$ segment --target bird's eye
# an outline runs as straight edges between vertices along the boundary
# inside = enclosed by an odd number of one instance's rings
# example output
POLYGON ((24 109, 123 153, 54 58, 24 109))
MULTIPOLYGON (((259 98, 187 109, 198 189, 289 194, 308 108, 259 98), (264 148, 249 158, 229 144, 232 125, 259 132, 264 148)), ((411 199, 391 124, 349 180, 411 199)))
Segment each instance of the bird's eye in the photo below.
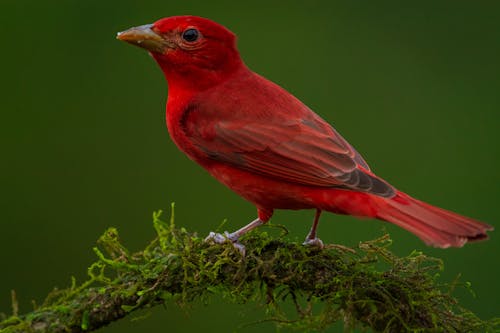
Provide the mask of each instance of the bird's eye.
POLYGON ((185 41, 190 42, 194 42, 197 40, 198 40, 200 34, 198 30, 193 28, 192 28, 185 30, 182 35, 182 37, 185 41))

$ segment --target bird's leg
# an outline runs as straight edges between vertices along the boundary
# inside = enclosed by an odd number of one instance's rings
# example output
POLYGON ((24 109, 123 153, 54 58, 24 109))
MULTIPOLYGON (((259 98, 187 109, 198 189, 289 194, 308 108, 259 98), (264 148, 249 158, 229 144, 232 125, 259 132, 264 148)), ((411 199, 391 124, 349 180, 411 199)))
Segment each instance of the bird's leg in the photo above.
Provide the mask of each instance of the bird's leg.
POLYGON ((318 238, 317 237, 317 227, 319 223, 319 219, 322 211, 320 209, 316 209, 315 217, 311 228, 309 233, 306 238, 303 244, 304 245, 312 246, 316 246, 322 248, 323 246, 323 242, 318 238))
POLYGON ((228 235, 228 239, 229 239, 234 242, 235 242, 242 236, 248 232, 256 228, 265 223, 259 217, 248 224, 234 232, 228 235))
POLYGON ((204 241, 212 241, 218 244, 223 244, 228 240, 232 242, 234 247, 239 250, 242 255, 245 256, 245 246, 238 242, 239 238, 248 232, 264 224, 269 220, 273 213, 273 212, 268 210, 258 209, 258 216, 260 216, 248 224, 234 232, 230 233, 226 231, 223 234, 212 232, 211 231, 204 241))

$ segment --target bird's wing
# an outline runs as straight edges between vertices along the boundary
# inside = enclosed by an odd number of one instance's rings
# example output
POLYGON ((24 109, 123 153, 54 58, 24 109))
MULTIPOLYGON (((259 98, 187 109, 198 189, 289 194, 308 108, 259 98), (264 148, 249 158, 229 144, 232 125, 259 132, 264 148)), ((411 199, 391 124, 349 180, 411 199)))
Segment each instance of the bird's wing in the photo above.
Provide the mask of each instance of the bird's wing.
POLYGON ((180 126, 184 129, 189 141, 209 158, 254 173, 285 181, 308 186, 346 188, 391 198, 396 193, 393 187, 370 172, 368 165, 359 154, 345 139, 320 117, 297 99, 280 87, 261 77, 253 75, 246 81, 228 82, 227 86, 199 96, 183 115, 180 126))
MULTIPOLYGON (((271 120, 255 119, 235 120, 228 117, 224 120, 216 120, 217 117, 203 117, 203 112, 191 118, 186 125, 189 127, 188 135, 192 143, 212 160, 220 161, 250 172, 306 186, 346 188, 387 197, 393 196, 395 192, 392 187, 372 174, 366 163, 355 149, 351 146, 329 125, 311 111, 314 116, 307 119, 292 118, 271 120)), ((200 108, 195 108, 193 114, 197 114, 200 108)))

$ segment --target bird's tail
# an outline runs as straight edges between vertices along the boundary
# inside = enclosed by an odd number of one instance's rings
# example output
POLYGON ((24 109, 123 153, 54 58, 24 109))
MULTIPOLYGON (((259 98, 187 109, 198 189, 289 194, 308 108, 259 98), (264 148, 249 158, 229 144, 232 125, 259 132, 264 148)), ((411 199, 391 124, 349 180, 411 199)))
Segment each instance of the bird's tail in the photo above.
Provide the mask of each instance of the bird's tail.
POLYGON ((488 238, 487 231, 494 230, 492 226, 458 214, 436 207, 413 198, 406 194, 398 191, 395 197, 388 199, 383 199, 382 207, 376 213, 378 218, 395 224, 413 233, 423 240, 426 244, 437 247, 445 248, 450 247, 462 247, 466 242, 483 240, 488 238))

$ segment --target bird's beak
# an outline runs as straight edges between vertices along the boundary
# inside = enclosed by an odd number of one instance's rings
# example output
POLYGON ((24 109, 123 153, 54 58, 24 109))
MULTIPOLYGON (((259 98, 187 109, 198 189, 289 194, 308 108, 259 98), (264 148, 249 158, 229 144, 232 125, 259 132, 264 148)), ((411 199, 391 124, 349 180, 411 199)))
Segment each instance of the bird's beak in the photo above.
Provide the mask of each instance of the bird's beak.
POLYGON ((134 27, 124 31, 117 33, 117 39, 140 47, 152 52, 163 54, 166 52, 167 48, 172 47, 171 43, 165 40, 163 37, 152 30, 153 24, 141 25, 143 26, 134 27))

